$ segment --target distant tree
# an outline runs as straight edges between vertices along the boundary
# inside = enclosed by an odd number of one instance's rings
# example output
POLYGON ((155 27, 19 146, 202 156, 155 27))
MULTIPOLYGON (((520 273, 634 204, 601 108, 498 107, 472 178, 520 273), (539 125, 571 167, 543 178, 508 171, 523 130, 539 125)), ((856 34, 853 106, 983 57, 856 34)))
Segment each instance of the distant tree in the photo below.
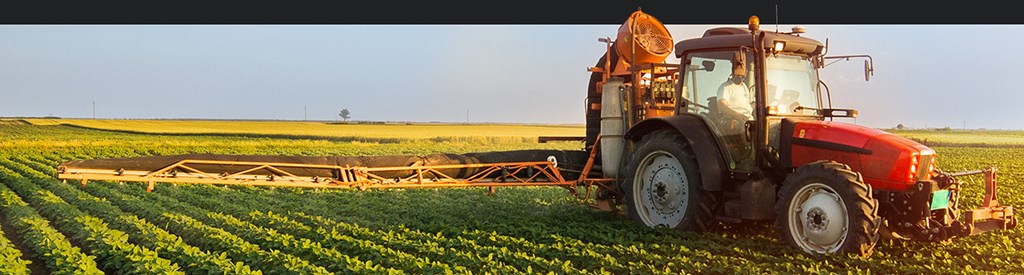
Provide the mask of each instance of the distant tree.
POLYGON ((345 121, 347 121, 350 117, 350 111, 346 109, 342 109, 339 114, 340 117, 345 121))
POLYGON ((906 127, 901 123, 897 125, 896 128, 900 130, 904 129, 906 127))

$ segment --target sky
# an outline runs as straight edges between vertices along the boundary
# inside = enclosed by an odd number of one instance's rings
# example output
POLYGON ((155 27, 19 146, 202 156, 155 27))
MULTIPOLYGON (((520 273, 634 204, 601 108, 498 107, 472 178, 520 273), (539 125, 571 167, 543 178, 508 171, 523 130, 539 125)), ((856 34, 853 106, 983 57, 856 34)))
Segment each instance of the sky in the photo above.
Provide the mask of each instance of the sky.
MULTIPOLYGON (((432 122, 485 122, 583 124, 588 68, 604 53, 604 44, 597 41, 599 37, 614 37, 619 25, 603 25, 2 25, 0 34, 0 117, 49 116, 88 118, 96 117, 120 119, 175 118, 308 120, 337 120, 340 109, 349 109, 353 120, 432 122)), ((870 81, 864 81, 862 61, 838 62, 823 69, 821 77, 831 89, 833 107, 859 109, 859 119, 836 119, 882 129, 896 126, 1007 129, 1024 129, 1024 51, 1017 50, 1024 36, 1024 25, 803 25, 808 30, 803 36, 829 42, 829 55, 866 54, 873 56, 875 72, 870 81)), ((710 25, 668 25, 675 41, 699 37, 710 25)), ((787 31, 794 25, 779 25, 780 31, 787 31)), ((762 25, 763 30, 775 30, 775 25, 762 25)))

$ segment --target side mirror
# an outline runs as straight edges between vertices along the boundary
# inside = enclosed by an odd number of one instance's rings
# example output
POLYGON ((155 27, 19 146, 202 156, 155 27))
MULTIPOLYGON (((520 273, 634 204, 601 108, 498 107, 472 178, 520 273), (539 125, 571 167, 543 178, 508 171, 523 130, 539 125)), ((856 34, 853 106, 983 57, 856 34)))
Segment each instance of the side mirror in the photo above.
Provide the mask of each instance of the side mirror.
POLYGON ((844 59, 848 61, 852 58, 866 58, 864 65, 865 81, 869 81, 871 76, 873 75, 873 58, 869 55, 846 55, 842 56, 825 56, 821 57, 821 69, 835 62, 823 63, 827 60, 835 59, 840 60, 844 59))
POLYGON ((742 77, 746 77, 746 59, 744 54, 738 51, 733 53, 733 66, 732 70, 733 70, 732 74, 736 76, 742 77))
POLYGON ((822 109, 823 117, 837 117, 856 118, 858 115, 858 111, 853 109, 822 109))
POLYGON ((873 69, 868 60, 864 60, 864 65, 865 81, 869 81, 871 75, 873 75, 873 69))
POLYGON ((705 60, 707 61, 703 61, 702 64, 703 65, 705 70, 709 72, 713 71, 715 67, 715 63, 714 62, 710 60, 705 60))

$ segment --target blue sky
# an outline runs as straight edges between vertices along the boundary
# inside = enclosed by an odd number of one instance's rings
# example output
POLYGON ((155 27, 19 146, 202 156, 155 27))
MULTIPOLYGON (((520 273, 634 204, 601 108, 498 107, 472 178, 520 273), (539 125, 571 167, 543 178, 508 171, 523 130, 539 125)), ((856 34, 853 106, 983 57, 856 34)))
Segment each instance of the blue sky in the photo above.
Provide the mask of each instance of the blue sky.
MULTIPOLYGON (((92 102, 96 101, 96 115, 101 118, 303 119, 305 107, 311 120, 333 120, 341 108, 348 108, 355 120, 466 122, 467 111, 472 122, 557 123, 583 123, 587 72, 605 50, 596 38, 615 35, 618 25, 8 25, 0 27, 0 116, 31 116, 92 117, 92 102)), ((830 54, 869 54, 874 57, 876 71, 870 82, 864 82, 861 61, 840 62, 826 68, 821 77, 831 87, 834 107, 860 109, 860 118, 843 120, 873 127, 894 127, 898 122, 913 127, 940 127, 1006 129, 1024 129, 1022 100, 1024 54, 1016 48, 1024 34, 1024 26, 976 25, 805 25, 808 37, 830 41, 830 54)), ((709 25, 669 25, 675 41, 700 36, 709 25)), ((780 25, 784 32, 793 25, 780 25)))

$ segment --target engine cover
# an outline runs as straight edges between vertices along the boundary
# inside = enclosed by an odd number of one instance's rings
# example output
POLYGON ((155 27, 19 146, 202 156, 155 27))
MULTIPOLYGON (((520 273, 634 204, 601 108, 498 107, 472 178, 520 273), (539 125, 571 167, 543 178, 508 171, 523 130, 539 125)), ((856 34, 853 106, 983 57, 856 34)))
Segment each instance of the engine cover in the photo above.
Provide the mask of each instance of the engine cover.
POLYGON ((880 130, 842 122, 810 120, 806 121, 786 122, 793 123, 792 127, 782 127, 792 129, 792 133, 782 133, 789 137, 788 141, 790 150, 789 164, 794 168, 818 160, 831 160, 845 164, 863 176, 865 182, 878 190, 906 191, 910 189, 919 177, 909 173, 928 170, 931 158, 935 155, 933 150, 915 141, 880 130))

